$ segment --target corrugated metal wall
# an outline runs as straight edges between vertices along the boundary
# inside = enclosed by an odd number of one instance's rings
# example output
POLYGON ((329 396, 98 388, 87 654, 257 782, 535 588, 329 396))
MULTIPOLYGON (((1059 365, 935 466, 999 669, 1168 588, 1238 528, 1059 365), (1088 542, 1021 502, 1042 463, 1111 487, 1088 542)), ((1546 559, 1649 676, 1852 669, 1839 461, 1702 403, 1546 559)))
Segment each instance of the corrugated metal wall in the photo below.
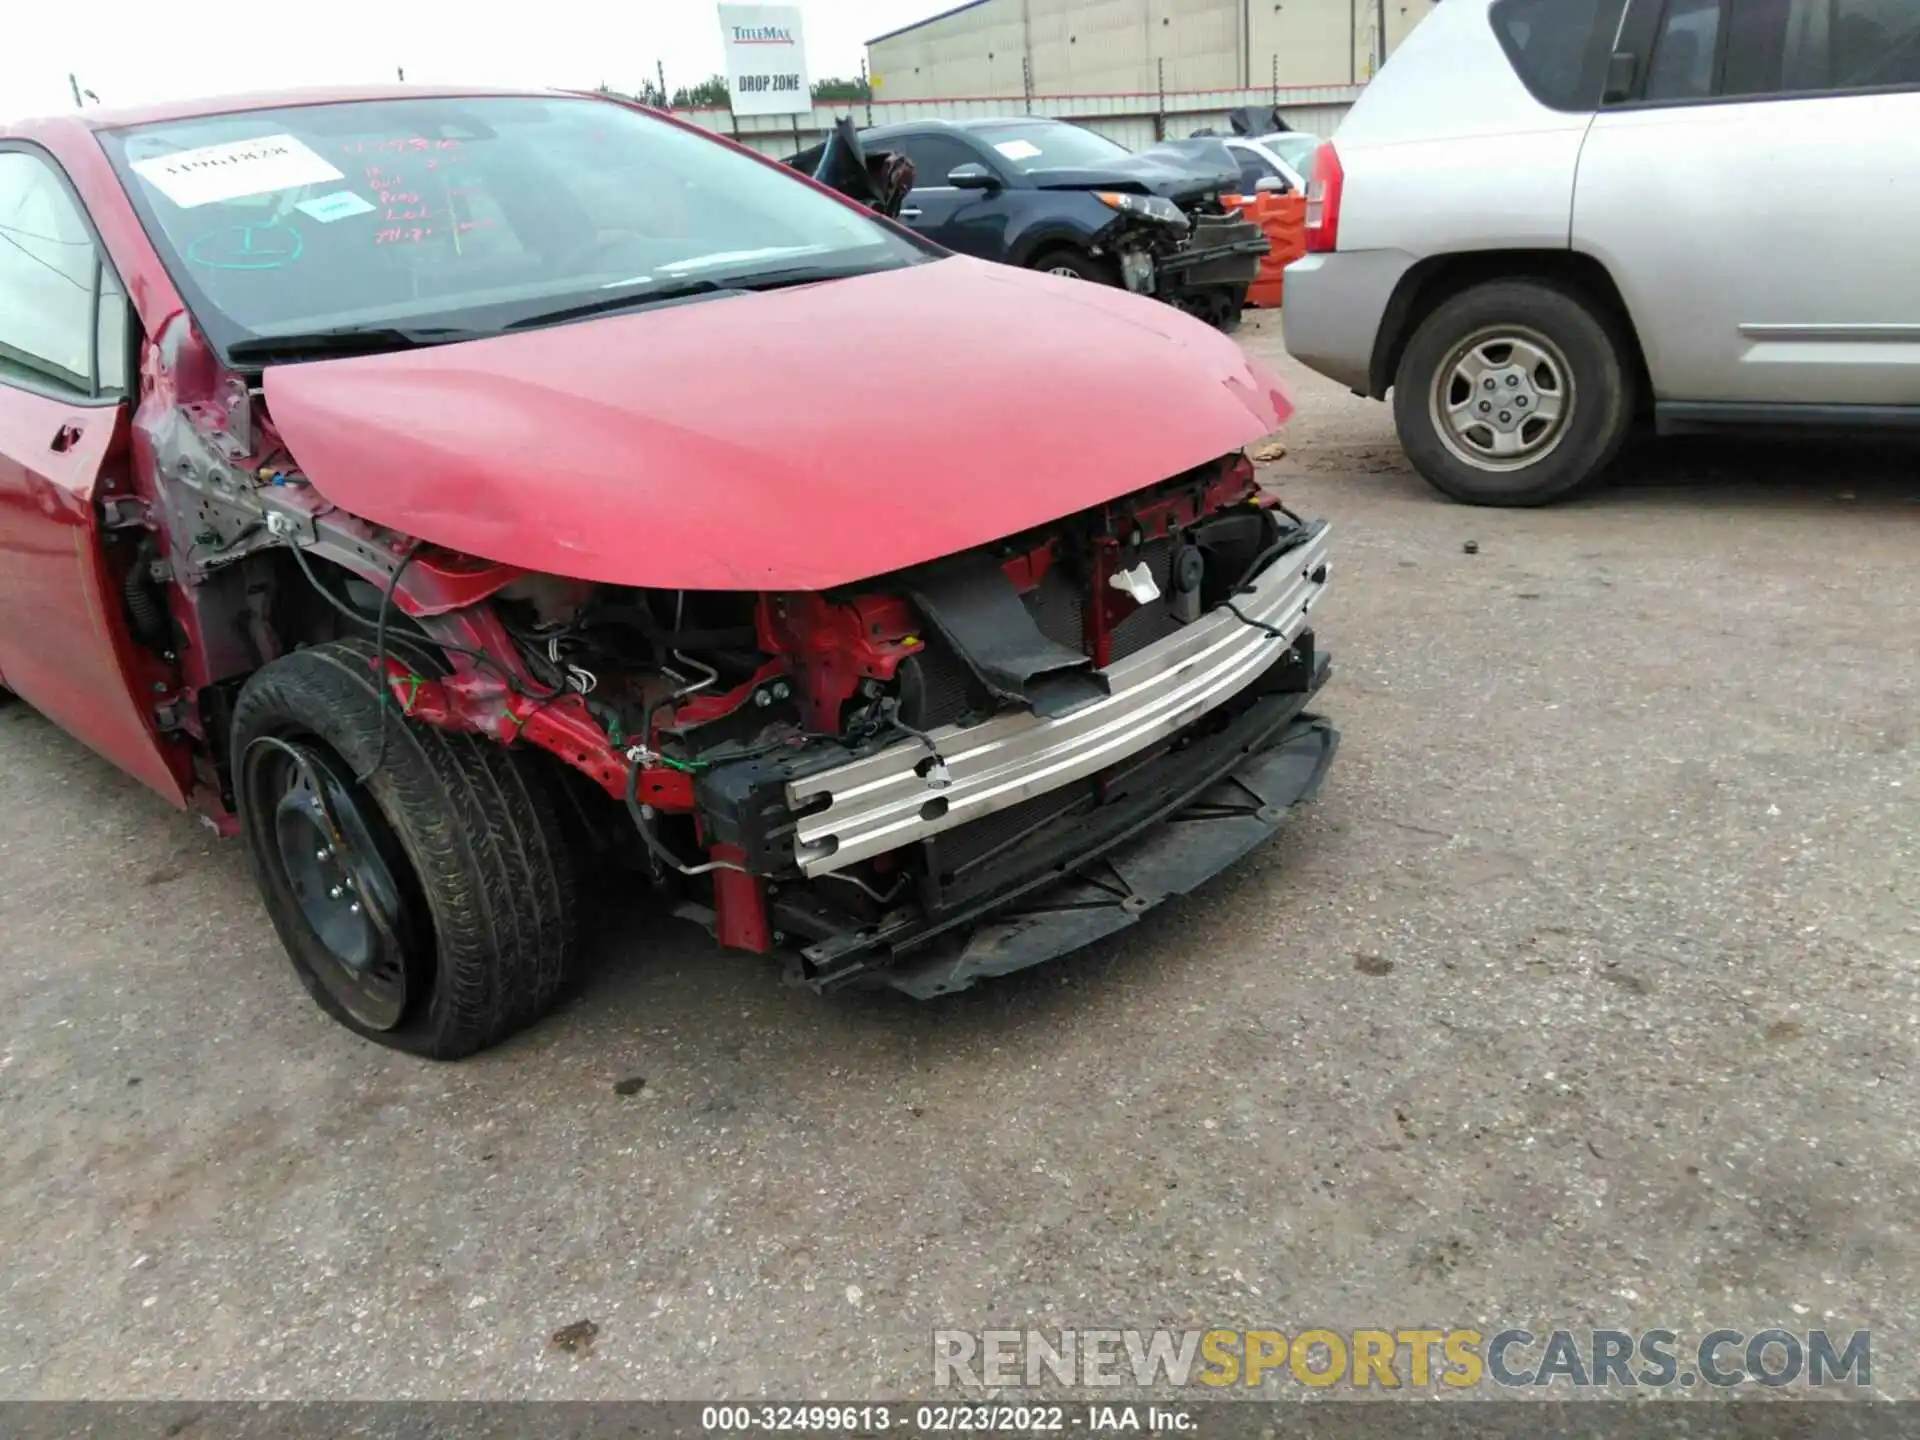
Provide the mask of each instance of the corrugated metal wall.
POLYGON ((1355 83, 1371 76, 1381 21, 1385 22, 1389 54, 1437 0, 1100 0, 982 0, 869 44, 868 67, 880 98, 898 100, 981 95, 1068 95, 1098 92, 1138 94, 1267 85, 1284 87, 1355 83))
POLYGON ((1025 94, 1027 83, 1023 62, 1026 52, 1026 0, 989 0, 930 20, 868 49, 870 76, 876 64, 885 63, 890 78, 882 78, 880 88, 890 100, 943 95, 1025 94))
POLYGON ((1350 80, 1363 83, 1375 71, 1380 21, 1384 17, 1389 55, 1438 0, 1321 0, 1306 4, 1296 2, 1269 6, 1257 3, 1250 6, 1248 50, 1254 65, 1253 81, 1264 77, 1262 67, 1277 63, 1283 77, 1317 77, 1324 80, 1350 80))
POLYGON ((1240 57, 1244 13, 1254 0, 987 0, 921 24, 869 46, 869 68, 884 98, 900 100, 959 95, 1017 93, 1079 94, 1235 87, 1245 83, 1240 57))
POLYGON ((1273 89, 1266 87, 1169 92, 1163 99, 1155 94, 1036 95, 1030 108, 1018 90, 1010 94, 816 106, 810 113, 794 117, 733 117, 726 109, 688 109, 675 112, 703 127, 733 136, 761 153, 783 158, 820 140, 837 119, 850 113, 861 126, 927 118, 968 119, 1032 114, 1072 120, 1135 150, 1147 147, 1160 137, 1182 138, 1201 128, 1226 129, 1228 112, 1238 107, 1271 105, 1277 93, 1281 113, 1293 128, 1329 137, 1360 90, 1349 85, 1273 89))

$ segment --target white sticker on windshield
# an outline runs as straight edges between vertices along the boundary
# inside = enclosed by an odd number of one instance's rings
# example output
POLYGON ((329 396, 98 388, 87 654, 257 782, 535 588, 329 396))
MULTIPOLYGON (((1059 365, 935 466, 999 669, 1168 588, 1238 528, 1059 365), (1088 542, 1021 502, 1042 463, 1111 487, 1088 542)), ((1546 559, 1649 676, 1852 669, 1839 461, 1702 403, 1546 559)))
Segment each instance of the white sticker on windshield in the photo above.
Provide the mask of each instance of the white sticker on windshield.
POLYGON ((182 209, 305 185, 343 179, 343 173, 292 135, 282 134, 194 148, 135 162, 130 168, 182 209))
POLYGON ((1017 160, 1032 158, 1042 153, 1039 148, 1023 138, 995 144, 994 148, 1008 159, 1017 160))
POLYGON ((376 209, 374 205, 350 190, 344 190, 298 202, 294 208, 323 224, 371 212, 376 209))

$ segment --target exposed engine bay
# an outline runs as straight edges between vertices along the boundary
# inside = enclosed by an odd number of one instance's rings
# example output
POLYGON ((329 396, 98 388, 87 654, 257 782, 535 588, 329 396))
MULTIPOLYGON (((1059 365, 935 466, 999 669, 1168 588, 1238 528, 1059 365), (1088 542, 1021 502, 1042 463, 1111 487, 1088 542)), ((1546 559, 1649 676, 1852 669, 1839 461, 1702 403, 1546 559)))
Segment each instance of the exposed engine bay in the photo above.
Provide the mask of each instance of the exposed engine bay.
POLYGON ((1231 153, 1216 138, 1166 139, 1127 158, 1127 166, 1115 165, 1107 182, 1086 174, 1049 177, 1042 187, 1055 190, 1087 188, 1096 184, 1120 185, 1120 193, 1097 192, 1120 210, 1123 224, 1103 238, 1103 247, 1117 258, 1126 288, 1156 297, 1224 330, 1237 321, 1246 293, 1271 245, 1262 228, 1225 200, 1240 188, 1239 168, 1231 153))
MULTIPOLYGON (((1258 272, 1259 259, 1272 245, 1259 225, 1213 196, 1175 207, 1171 201, 1157 200, 1158 205, 1175 209, 1179 219, 1163 214, 1155 222, 1127 225, 1109 239, 1106 246, 1119 260, 1123 281, 1130 290, 1159 298, 1219 328, 1230 328, 1238 319, 1248 289, 1258 272)), ((1152 197, 1131 197, 1144 207, 1152 197)), ((1171 146, 1206 142, 1167 142, 1171 146)))
POLYGON ((800 978, 829 986, 887 968, 923 944, 1008 854, 1061 820, 1079 825, 1147 778, 1154 760, 1237 715, 1236 692, 1276 687, 1301 701, 1320 677, 1304 619, 1327 577, 1324 533, 1258 499, 1242 460, 1181 479, 996 545, 834 593, 742 595, 580 588, 531 576, 501 590, 493 602, 530 672, 554 694, 573 694, 628 759, 622 795, 657 883, 709 878, 719 938, 754 951, 793 941, 800 978))
MULTIPOLYGON (((240 675, 281 653, 284 631, 334 623, 375 638, 394 715, 546 753, 603 856, 634 866, 728 947, 787 956, 791 978, 824 989, 879 982, 928 995, 1062 953, 1211 874, 1272 830, 1290 803, 1311 795, 1333 754, 1334 732, 1302 711, 1327 674, 1307 619, 1328 578, 1325 525, 1305 523, 1258 490, 1246 458, 1237 455, 1017 536, 836 590, 762 593, 634 588, 538 574, 441 550, 319 506, 296 471, 246 476, 179 455, 171 472, 206 479, 174 490, 175 569, 200 613, 212 668, 240 675), (1139 865, 1143 831, 1176 813, 1215 820, 1222 844, 1162 856, 1151 893, 1088 877, 1088 866, 1139 865), (1096 895, 1061 910, 1049 896, 1092 883, 1096 895), (1055 918, 1004 917, 1030 896, 1055 918)), ((162 644, 147 583, 156 562, 143 552, 130 569, 125 603, 131 630, 162 644)), ((199 709, 176 717, 220 762, 221 698, 238 680, 208 686, 199 709)))

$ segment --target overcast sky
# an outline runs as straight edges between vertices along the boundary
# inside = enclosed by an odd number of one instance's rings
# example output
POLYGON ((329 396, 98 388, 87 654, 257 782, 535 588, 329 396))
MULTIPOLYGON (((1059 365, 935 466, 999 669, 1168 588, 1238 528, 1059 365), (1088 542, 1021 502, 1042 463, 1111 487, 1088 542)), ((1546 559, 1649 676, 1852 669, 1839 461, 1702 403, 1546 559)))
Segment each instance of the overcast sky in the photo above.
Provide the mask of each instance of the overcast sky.
MULTIPOLYGON (((438 0, 281 0, 263 5, 170 12, 148 0, 0 0, 0 120, 72 108, 68 71, 109 105, 298 85, 390 81, 402 65, 409 81, 633 88, 662 61, 670 88, 698 81, 723 69, 716 8, 702 0, 543 0, 489 7, 438 0)), ((802 6, 810 76, 857 75, 866 39, 951 7, 957 0, 812 0, 802 6)))

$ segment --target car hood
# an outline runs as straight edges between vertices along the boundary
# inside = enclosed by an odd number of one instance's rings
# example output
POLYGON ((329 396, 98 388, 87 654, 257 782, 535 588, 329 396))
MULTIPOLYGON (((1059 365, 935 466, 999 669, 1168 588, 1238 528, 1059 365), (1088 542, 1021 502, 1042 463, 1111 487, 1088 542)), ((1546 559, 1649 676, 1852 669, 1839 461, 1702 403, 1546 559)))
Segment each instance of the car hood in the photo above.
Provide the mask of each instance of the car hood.
POLYGON ((1222 334, 1167 306, 1117 290, 957 257, 852 279, 690 303, 463 343, 268 368, 263 378, 268 408, 297 465, 323 499, 366 519, 452 549, 533 570, 616 584, 695 589, 819 589, 966 550, 1127 493, 1235 450, 1267 433, 1292 412, 1278 380, 1222 334))
POLYGON ((1225 145, 1216 139, 1199 138, 1168 142, 1085 169, 1041 169, 1028 172, 1028 179, 1039 189, 1122 189, 1157 195, 1182 204, 1240 189, 1239 168, 1225 145))

